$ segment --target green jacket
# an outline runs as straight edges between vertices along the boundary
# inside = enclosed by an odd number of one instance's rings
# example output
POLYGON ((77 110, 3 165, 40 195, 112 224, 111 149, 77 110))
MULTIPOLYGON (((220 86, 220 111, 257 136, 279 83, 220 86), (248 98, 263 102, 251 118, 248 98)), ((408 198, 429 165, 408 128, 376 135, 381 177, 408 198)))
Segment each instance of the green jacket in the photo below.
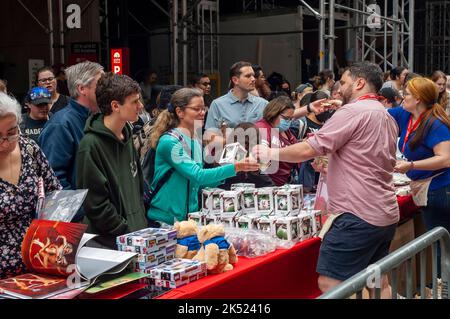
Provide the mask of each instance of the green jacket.
POLYGON ((157 183, 172 166, 175 170, 169 179, 155 196, 152 200, 150 208, 147 213, 149 219, 166 223, 171 225, 176 221, 180 221, 185 220, 187 215, 186 208, 188 198, 189 212, 194 212, 198 211, 198 198, 199 190, 205 187, 213 187, 219 185, 226 179, 236 175, 235 166, 231 165, 208 169, 203 169, 202 150, 200 143, 184 134, 179 130, 175 129, 182 137, 182 141, 172 136, 166 134, 161 136, 156 150, 154 176, 151 187, 153 190, 157 183), (192 157, 187 153, 192 149, 192 157), (188 193, 188 180, 189 182, 189 196, 188 193))
POLYGON ((88 118, 85 128, 85 135, 81 141, 78 149, 76 161, 77 183, 77 188, 84 188, 89 189, 84 205, 85 214, 84 223, 88 224, 88 232, 99 234, 96 240, 102 244, 111 247, 115 247, 115 240, 117 236, 148 227, 143 202, 143 183, 142 172, 137 153, 133 144, 131 128, 127 125, 123 131, 125 137, 124 141, 119 140, 112 131, 105 127, 102 114, 95 114, 88 118))

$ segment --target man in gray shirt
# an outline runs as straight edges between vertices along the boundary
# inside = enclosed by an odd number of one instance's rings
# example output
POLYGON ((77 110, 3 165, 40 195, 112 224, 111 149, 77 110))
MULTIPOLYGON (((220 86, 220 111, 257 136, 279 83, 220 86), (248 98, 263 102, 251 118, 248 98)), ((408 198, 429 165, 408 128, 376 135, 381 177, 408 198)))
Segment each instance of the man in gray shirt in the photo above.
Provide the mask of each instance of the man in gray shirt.
POLYGON ((205 126, 206 130, 216 130, 221 128, 224 124, 229 128, 233 128, 244 122, 250 122, 254 123, 261 119, 268 101, 262 98, 254 96, 248 93, 254 90, 256 81, 254 71, 251 63, 241 61, 234 64, 230 70, 230 83, 232 87, 228 93, 214 100, 211 104, 208 114, 205 126))

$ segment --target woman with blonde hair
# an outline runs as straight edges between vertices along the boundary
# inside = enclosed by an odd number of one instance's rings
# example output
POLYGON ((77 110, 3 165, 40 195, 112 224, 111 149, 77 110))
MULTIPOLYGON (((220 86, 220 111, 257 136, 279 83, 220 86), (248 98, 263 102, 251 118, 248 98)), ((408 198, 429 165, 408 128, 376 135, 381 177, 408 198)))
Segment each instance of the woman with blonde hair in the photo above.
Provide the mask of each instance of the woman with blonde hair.
POLYGON ((435 83, 439 91, 439 95, 438 102, 444 109, 446 111, 447 115, 450 115, 450 94, 447 90, 447 77, 445 73, 441 71, 435 71, 431 76, 431 80, 435 83))
POLYGON ((196 132, 202 128, 206 110, 203 99, 203 93, 197 89, 183 88, 173 94, 168 108, 159 115, 156 121, 150 138, 152 150, 156 150, 154 165, 154 173, 151 185, 152 197, 147 215, 152 226, 156 222, 163 222, 171 225, 176 221, 185 220, 188 213, 198 211, 198 193, 201 188, 217 186, 222 183, 225 179, 236 176, 236 173, 241 172, 257 171, 259 167, 258 163, 245 159, 236 163, 215 168, 204 169, 201 143, 196 132))
POLYGON ((408 161, 398 161, 395 170, 401 173, 406 173, 412 181, 411 186, 416 204, 423 207, 423 216, 426 227, 430 230, 437 226, 442 226, 450 231, 450 119, 438 102, 439 92, 434 82, 421 76, 408 81, 404 94, 403 107, 395 108, 387 110, 397 122, 400 130, 399 148, 408 161), (424 189, 427 196, 418 196, 416 189, 424 189))

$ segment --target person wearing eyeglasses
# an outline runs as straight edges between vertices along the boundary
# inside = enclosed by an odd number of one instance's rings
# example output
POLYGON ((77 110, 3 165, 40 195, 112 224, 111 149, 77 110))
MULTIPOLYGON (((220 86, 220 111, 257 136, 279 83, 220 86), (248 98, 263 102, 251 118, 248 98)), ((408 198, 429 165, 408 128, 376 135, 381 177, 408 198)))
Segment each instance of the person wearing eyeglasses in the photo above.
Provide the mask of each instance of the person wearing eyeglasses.
POLYGON ((21 107, 15 99, 0 91, 0 253, 0 279, 16 276, 26 271, 21 256, 21 246, 25 233, 35 216, 39 190, 38 181, 42 178, 45 194, 62 188, 45 156, 35 142, 21 135, 19 129, 21 118, 21 107))
MULTIPOLYGON (((269 147, 280 148, 295 144, 297 140, 293 134, 289 130, 293 119, 295 107, 290 98, 288 97, 282 96, 272 100, 266 107, 263 113, 263 118, 256 123, 254 127, 264 130, 260 133, 261 139, 261 143, 269 147)), ((291 170, 299 164, 283 162, 279 162, 277 171, 271 171, 269 175, 276 186, 281 186, 290 182, 291 170)), ((276 167, 273 162, 270 169, 276 167)))
POLYGON ((236 173, 241 172, 257 171, 260 167, 256 162, 245 159, 239 162, 215 168, 204 169, 203 164, 203 154, 200 137, 196 134, 202 127, 206 110, 203 99, 203 94, 198 89, 182 88, 173 94, 168 109, 161 113, 155 123, 153 131, 150 137, 152 150, 156 150, 154 165, 154 174, 151 186, 154 195, 151 201, 147 216, 151 223, 162 222, 171 225, 176 221, 186 220, 188 213, 198 211, 198 195, 200 190, 205 187, 213 187, 222 183, 225 179, 236 176, 236 173), (166 181, 161 185, 162 180, 166 181))
POLYGON ((36 85, 40 87, 46 88, 51 94, 51 100, 50 113, 54 114, 62 109, 68 105, 70 99, 68 96, 58 93, 57 88, 57 80, 54 73, 53 69, 50 67, 43 67, 37 71, 36 76, 36 85))
POLYGON ((207 74, 196 74, 192 79, 191 84, 193 88, 195 88, 199 89, 203 92, 203 96, 205 107, 209 108, 211 104, 212 100, 211 93, 211 81, 207 74))
POLYGON ((51 94, 46 88, 38 87, 33 87, 27 94, 25 99, 25 103, 29 110, 27 114, 24 115, 20 126, 21 132, 25 134, 28 137, 32 139, 37 143, 42 130, 49 118, 49 112, 51 104, 51 94))

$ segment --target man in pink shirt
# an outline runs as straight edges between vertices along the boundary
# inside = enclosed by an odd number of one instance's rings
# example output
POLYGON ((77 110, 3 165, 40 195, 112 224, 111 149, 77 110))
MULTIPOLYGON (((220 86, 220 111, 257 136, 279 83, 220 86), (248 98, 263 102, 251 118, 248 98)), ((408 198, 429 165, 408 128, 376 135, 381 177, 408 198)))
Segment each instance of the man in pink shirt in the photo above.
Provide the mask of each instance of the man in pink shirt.
MULTIPOLYGON (((328 209, 332 214, 342 214, 335 219, 332 226, 323 239, 318 262, 317 271, 320 275, 319 280, 319 288, 324 292, 328 291, 339 284, 387 255, 399 218, 399 211, 392 182, 392 176, 396 160, 396 143, 398 135, 398 128, 395 122, 377 99, 377 93, 382 85, 383 73, 377 65, 367 62, 361 62, 349 67, 340 80, 341 86, 339 90, 342 95, 344 104, 322 128, 311 138, 304 142, 281 149, 271 149, 258 145, 252 151, 257 158, 277 160, 296 163, 308 160, 314 157, 328 155, 329 159, 327 182, 329 197, 328 209)), ((382 279, 383 296, 390 296, 390 291, 386 276, 382 279)))

